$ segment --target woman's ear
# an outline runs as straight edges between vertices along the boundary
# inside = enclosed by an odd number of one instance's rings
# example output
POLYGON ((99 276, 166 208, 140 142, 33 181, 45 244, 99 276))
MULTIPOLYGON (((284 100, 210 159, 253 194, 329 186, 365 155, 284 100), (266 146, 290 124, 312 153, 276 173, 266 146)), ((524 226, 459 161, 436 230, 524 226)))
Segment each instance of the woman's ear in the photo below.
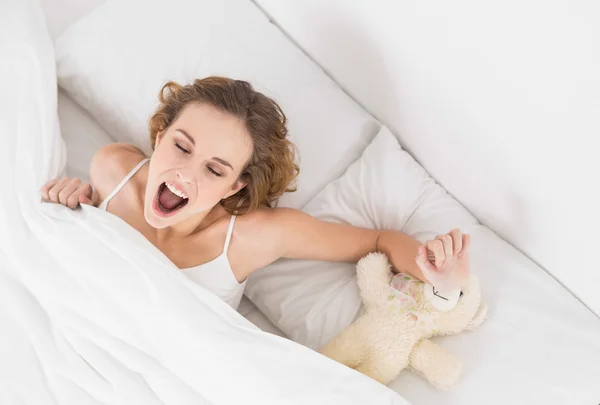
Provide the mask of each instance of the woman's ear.
POLYGON ((233 185, 231 189, 223 198, 224 199, 228 198, 233 195, 235 194, 246 186, 246 183, 243 182, 239 180, 237 180, 233 185))
POLYGON ((154 148, 155 150, 159 143, 161 141, 164 134, 164 131, 160 131, 162 132, 158 132, 155 139, 155 140, 154 148))

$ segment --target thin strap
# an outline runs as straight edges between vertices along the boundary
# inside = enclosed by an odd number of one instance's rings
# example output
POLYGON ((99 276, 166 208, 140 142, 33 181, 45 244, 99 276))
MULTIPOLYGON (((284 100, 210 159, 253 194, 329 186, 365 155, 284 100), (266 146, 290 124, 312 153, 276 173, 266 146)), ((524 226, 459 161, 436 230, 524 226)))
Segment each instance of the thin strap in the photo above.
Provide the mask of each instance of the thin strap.
POLYGON ((105 210, 107 209, 107 206, 110 201, 121 189, 138 171, 146 162, 150 160, 149 158, 145 158, 136 165, 125 177, 107 197, 100 205, 99 208, 105 210))
POLYGON ((223 255, 224 253, 225 255, 228 250, 233 229, 235 220, 236 219, 236 215, 232 215, 230 221, 227 234, 223 251, 223 255))

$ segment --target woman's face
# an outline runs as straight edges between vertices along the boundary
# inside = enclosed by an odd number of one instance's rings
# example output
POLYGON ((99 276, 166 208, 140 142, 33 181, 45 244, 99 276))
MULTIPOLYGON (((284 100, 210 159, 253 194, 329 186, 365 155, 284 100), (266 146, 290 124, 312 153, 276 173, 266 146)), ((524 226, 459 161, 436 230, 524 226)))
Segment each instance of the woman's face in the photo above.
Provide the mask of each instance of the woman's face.
POLYGON ((144 214, 148 223, 155 228, 163 228, 173 225, 200 213, 210 211, 219 201, 232 195, 245 186, 238 180, 241 172, 251 156, 253 148, 252 141, 243 121, 208 104, 192 104, 185 107, 177 119, 163 132, 157 135, 155 147, 149 166, 149 174, 145 193, 144 214))

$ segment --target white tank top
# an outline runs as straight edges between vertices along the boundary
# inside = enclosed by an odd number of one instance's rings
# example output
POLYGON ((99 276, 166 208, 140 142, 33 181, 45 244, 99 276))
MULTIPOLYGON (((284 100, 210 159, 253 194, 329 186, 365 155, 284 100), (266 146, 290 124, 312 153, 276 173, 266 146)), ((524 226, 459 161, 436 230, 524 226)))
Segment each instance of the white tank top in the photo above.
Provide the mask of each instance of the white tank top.
MULTIPOLYGON (((211 261, 189 268, 181 269, 187 277, 211 291, 217 295, 235 309, 237 309, 241 300, 246 282, 239 283, 235 277, 228 259, 227 254, 232 234, 236 216, 232 215, 230 221, 223 249, 220 255, 211 261)), ((99 208, 106 211, 109 202, 120 190, 137 172, 150 159, 146 158, 136 165, 99 206, 99 208)))

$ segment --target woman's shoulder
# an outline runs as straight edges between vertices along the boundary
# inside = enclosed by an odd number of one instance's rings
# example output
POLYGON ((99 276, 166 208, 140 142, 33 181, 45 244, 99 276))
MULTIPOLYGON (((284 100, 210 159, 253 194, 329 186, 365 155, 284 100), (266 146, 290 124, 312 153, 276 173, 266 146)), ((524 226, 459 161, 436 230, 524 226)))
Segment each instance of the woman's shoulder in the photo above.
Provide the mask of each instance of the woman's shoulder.
POLYGON ((238 216, 246 222, 251 223, 259 225, 263 225, 267 223, 277 221, 286 216, 300 211, 292 208, 282 207, 269 207, 262 205, 257 208, 251 210, 245 213, 238 216))
POLYGON ((253 235, 255 241, 259 241, 272 243, 281 237, 282 231, 293 224, 296 217, 303 214, 301 211, 291 208, 279 207, 272 207, 261 206, 239 216, 236 222, 238 230, 249 235, 253 235))
POLYGON ((244 279, 257 269, 268 265, 280 257, 280 245, 282 238, 281 230, 285 222, 284 213, 290 209, 284 208, 271 208, 262 206, 245 213, 237 215, 234 231, 235 235, 232 242, 232 251, 229 255, 230 264, 237 272, 236 276, 240 279, 244 279))
POLYGON ((112 190, 140 161, 146 158, 145 154, 138 148, 134 145, 123 143, 111 143, 98 150, 93 157, 90 168, 90 176, 93 186, 103 195, 102 191, 112 190))
POLYGON ((111 164, 121 168, 122 167, 135 162, 134 165, 146 157, 142 150, 133 145, 125 143, 110 143, 99 149, 94 155, 92 164, 96 161, 97 163, 104 164, 111 164))

